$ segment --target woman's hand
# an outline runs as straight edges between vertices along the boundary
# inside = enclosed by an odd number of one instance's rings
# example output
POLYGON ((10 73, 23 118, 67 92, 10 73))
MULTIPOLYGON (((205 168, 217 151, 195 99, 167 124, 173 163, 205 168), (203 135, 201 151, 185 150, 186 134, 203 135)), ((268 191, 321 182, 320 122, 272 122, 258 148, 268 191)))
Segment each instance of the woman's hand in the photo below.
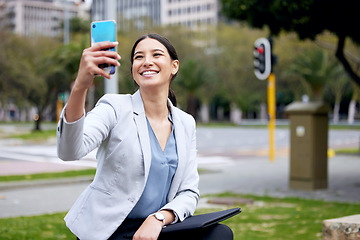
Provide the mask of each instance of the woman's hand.
POLYGON ((107 64, 117 66, 121 64, 117 61, 121 59, 120 55, 114 51, 107 51, 103 49, 115 48, 118 44, 117 42, 101 42, 95 44, 91 47, 84 50, 82 54, 78 74, 75 83, 74 88, 75 86, 79 89, 85 89, 89 88, 92 84, 93 80, 96 75, 102 76, 109 79, 111 75, 99 67, 100 64, 107 64))
POLYGON ((91 47, 84 50, 82 56, 77 77, 71 91, 68 101, 65 113, 66 120, 69 122, 72 122, 77 120, 83 115, 86 98, 87 89, 93 84, 93 80, 96 74, 107 78, 111 76, 98 66, 105 63, 116 66, 121 64, 117 61, 122 58, 114 51, 109 51, 103 50, 115 47, 119 44, 116 42, 101 42, 95 44, 91 47))
POLYGON ((133 240, 157 240, 161 231, 163 226, 163 222, 158 220, 153 216, 148 216, 143 223, 134 235, 133 238, 133 240))

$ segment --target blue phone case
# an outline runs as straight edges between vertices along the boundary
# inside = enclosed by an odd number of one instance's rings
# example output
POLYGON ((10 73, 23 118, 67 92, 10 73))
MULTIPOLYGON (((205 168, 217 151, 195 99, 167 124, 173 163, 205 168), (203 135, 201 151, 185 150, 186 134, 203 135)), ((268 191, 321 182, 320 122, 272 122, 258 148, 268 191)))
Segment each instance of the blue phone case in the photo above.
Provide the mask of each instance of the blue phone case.
MULTIPOLYGON (((116 41, 116 22, 113 20, 109 20, 105 21, 96 21, 91 23, 91 46, 94 43, 107 41, 114 42, 116 41)), ((110 67, 108 64, 102 64, 98 67, 104 68, 103 69, 110 74, 114 74, 115 72, 115 66, 111 65, 110 67)), ((111 48, 110 51, 115 51, 115 48, 111 48)))

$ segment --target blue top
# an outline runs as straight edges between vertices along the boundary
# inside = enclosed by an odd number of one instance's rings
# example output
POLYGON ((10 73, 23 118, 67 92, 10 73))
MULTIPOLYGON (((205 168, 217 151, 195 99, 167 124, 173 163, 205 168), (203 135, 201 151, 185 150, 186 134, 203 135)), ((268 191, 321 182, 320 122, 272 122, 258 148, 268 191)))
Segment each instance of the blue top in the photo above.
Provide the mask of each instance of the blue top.
POLYGON ((151 126, 147 118, 146 117, 148 126, 152 157, 151 162, 150 170, 146 185, 143 193, 139 200, 128 216, 128 218, 134 219, 139 218, 144 218, 162 208, 167 202, 167 197, 173 177, 175 173, 178 164, 178 160, 174 130, 171 116, 169 112, 169 119, 172 124, 172 128, 171 133, 167 141, 164 151, 163 151, 151 126))

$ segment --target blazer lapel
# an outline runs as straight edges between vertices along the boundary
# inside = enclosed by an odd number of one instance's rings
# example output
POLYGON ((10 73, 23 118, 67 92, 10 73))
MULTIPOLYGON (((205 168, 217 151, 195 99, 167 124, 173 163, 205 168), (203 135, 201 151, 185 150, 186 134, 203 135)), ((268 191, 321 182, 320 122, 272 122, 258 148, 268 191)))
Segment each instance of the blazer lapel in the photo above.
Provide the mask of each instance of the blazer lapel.
POLYGON ((137 127, 138 135, 144 159, 145 177, 146 180, 148 177, 149 172, 151 163, 151 152, 150 143, 147 124, 146 119, 143 102, 140 93, 139 89, 132 95, 133 113, 134 120, 137 127))
POLYGON ((170 101, 168 101, 170 106, 171 106, 171 110, 175 131, 175 135, 176 143, 178 158, 178 164, 169 193, 169 195, 170 199, 174 198, 177 191, 181 182, 180 180, 185 170, 186 164, 186 141, 185 130, 183 125, 173 106, 170 101))

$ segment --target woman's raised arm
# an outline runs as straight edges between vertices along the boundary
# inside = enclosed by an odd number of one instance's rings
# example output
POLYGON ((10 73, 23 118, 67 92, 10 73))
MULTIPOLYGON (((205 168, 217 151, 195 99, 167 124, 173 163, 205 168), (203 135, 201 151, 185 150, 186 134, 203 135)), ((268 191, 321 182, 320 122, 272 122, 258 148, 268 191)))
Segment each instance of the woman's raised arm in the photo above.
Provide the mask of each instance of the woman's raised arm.
POLYGON ((107 64, 117 66, 121 64, 117 61, 121 59, 119 54, 113 51, 106 51, 106 49, 112 48, 117 46, 119 44, 116 42, 101 42, 95 44, 91 47, 86 49, 83 51, 81 59, 77 77, 74 84, 70 94, 65 112, 65 117, 68 122, 73 122, 77 120, 82 117, 84 109, 87 91, 89 87, 93 84, 93 80, 96 75, 102 76, 109 79, 110 75, 98 66, 101 64, 107 64))

